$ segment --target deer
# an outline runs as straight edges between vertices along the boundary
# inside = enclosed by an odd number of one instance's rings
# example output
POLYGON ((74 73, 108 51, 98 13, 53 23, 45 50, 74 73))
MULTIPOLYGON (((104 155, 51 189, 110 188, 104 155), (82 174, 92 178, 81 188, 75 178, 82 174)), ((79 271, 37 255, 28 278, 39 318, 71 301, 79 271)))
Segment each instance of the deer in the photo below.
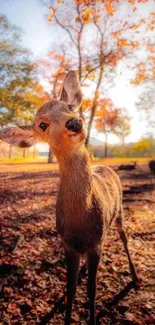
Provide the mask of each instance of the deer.
POLYGON ((132 163, 134 164, 132 164, 120 165, 118 169, 121 170, 126 170, 130 171, 136 169, 137 162, 136 161, 132 163))
POLYGON ((57 197, 56 208, 56 227, 64 245, 67 268, 67 299, 64 325, 71 325, 71 316, 73 303, 76 291, 80 261, 81 256, 85 255, 87 262, 88 277, 87 286, 87 291, 89 306, 89 325, 96 325, 95 299, 96 295, 97 272, 102 252, 105 237, 110 226, 115 221, 119 235, 123 243, 128 258, 131 275, 134 282, 138 281, 137 273, 128 248, 128 242, 123 223, 122 187, 118 176, 112 169, 107 166, 97 166, 91 169, 91 165, 90 156, 85 145, 87 134, 84 120, 78 115, 77 110, 80 106, 82 102, 82 93, 77 72, 72 70, 65 77, 60 98, 59 100, 53 99, 42 105, 36 114, 33 125, 29 126, 12 126, 4 128, 1 132, 0 138, 9 143, 21 147, 29 147, 34 145, 39 141, 47 142, 57 159, 60 170, 60 183, 57 197))
POLYGON ((151 160, 150 162, 149 160, 149 166, 151 173, 153 173, 155 176, 155 160, 151 160))

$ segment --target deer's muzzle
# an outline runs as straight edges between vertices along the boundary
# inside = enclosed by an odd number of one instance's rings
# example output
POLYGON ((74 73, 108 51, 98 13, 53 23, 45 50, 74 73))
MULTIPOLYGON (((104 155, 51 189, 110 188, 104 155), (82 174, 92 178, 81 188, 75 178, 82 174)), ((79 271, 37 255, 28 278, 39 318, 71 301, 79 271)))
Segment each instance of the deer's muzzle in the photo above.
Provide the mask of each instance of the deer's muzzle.
POLYGON ((75 119, 71 119, 65 123, 67 124, 65 125, 67 129, 73 132, 77 132, 76 133, 80 131, 83 127, 82 119, 77 119, 73 118, 75 119))

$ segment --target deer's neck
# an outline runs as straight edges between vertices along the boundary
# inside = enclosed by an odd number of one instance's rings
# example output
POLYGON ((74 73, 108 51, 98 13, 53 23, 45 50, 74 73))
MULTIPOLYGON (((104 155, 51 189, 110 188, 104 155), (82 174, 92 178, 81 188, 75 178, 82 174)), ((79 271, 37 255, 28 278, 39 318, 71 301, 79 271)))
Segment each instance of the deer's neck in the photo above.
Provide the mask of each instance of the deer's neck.
POLYGON ((67 213, 75 213, 80 216, 85 210, 90 209, 92 194, 92 180, 91 167, 89 155, 87 149, 83 145, 79 150, 75 152, 70 156, 64 159, 59 161, 60 167, 60 195, 62 196, 63 206, 67 213))

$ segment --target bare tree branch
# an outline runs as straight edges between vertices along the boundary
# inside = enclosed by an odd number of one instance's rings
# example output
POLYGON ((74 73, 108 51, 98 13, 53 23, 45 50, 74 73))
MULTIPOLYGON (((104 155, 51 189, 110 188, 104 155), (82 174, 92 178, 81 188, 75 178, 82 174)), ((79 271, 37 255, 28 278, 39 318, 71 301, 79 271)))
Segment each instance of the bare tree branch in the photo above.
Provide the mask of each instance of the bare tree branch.
POLYGON ((56 15, 54 17, 59 26, 67 32, 71 40, 76 47, 77 49, 78 46, 73 37, 69 29, 61 23, 58 19, 56 15))
POLYGON ((112 52, 112 48, 107 54, 105 54, 101 62, 96 66, 88 71, 88 72, 83 79, 81 83, 81 85, 83 85, 85 80, 86 80, 91 73, 95 71, 101 67, 102 64, 103 66, 104 60, 108 57, 109 57, 112 52))

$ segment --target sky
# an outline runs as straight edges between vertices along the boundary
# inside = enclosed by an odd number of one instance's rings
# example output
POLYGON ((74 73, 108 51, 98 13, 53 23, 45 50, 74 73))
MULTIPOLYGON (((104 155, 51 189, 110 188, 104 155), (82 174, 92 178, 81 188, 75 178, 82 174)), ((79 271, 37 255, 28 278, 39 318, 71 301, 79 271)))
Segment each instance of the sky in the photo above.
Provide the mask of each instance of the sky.
MULTIPOLYGON (((52 27, 52 31, 47 18, 47 8, 41 4, 40 0, 0 0, 0 13, 5 14, 8 18, 10 22, 17 26, 22 28, 23 32, 24 32, 22 36, 23 41, 23 45, 31 50, 35 58, 41 58, 50 50, 56 46, 57 40, 57 35, 52 27)), ((137 141, 140 137, 148 131, 147 127, 145 125, 145 121, 142 121, 139 114, 136 109, 135 103, 141 90, 136 87, 132 87, 128 81, 130 72, 121 62, 117 68, 117 77, 115 85, 110 92, 110 96, 115 103, 119 107, 125 107, 128 111, 131 118, 131 127, 132 131, 130 135, 127 139, 127 142, 137 141)), ((155 5, 154 1, 149 0, 147 4, 141 4, 141 16, 145 16, 148 12, 155 10, 155 5)), ((114 136, 109 137, 110 143, 117 142, 117 138, 114 136)), ((104 135, 98 135, 98 138, 104 141, 104 135)), ((96 133, 93 129, 92 134, 96 136, 96 133)))

